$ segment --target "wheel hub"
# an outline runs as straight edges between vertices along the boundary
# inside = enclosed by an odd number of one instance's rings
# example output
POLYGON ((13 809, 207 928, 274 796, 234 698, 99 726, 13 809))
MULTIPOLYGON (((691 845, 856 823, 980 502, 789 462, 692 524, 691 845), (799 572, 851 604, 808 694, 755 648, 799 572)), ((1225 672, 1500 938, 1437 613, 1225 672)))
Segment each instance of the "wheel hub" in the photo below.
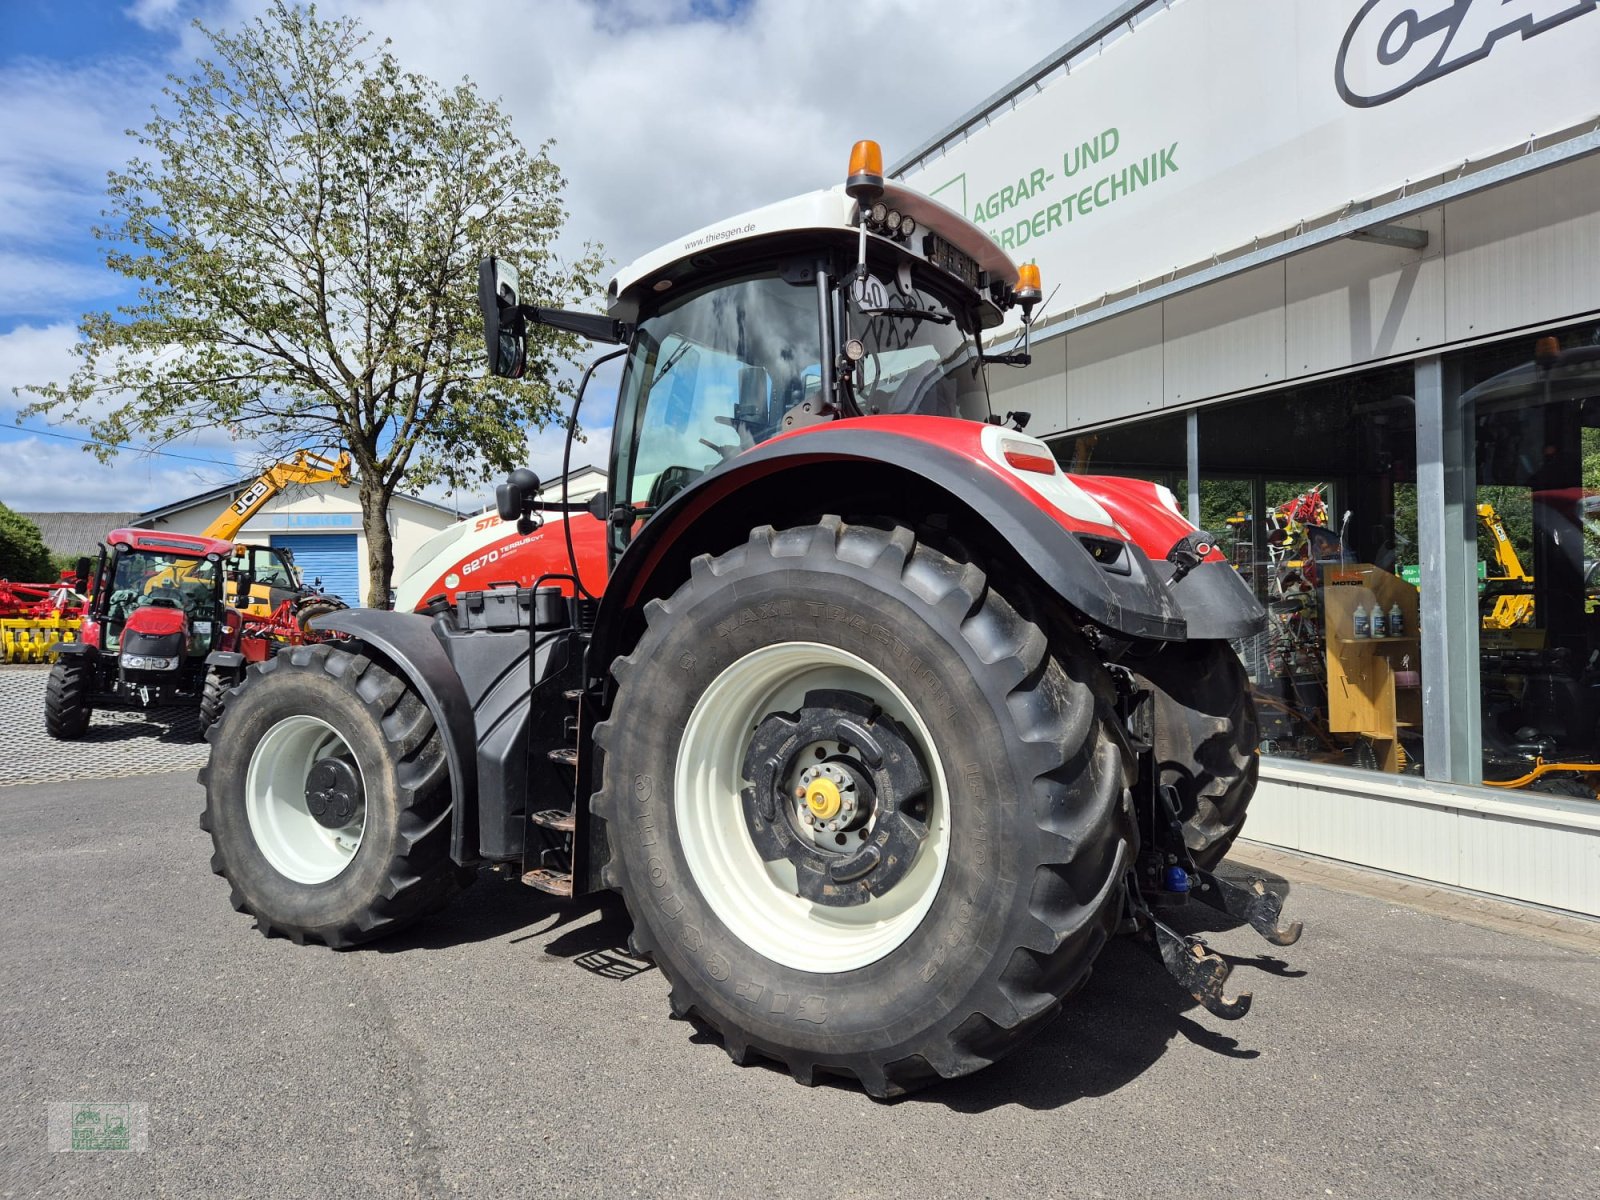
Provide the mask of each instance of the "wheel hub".
POLYGON ((334 830, 343 829, 353 822, 364 801, 361 778, 354 765, 348 758, 331 756, 318 759, 307 773, 305 797, 308 812, 323 827, 334 830))
POLYGON ((842 795, 837 779, 829 775, 820 775, 818 768, 809 768, 802 776, 802 783, 806 783, 803 793, 811 819, 818 821, 829 821, 839 814, 843 805, 842 795))
POLYGON ((906 730, 866 698, 848 691, 807 691, 802 709, 794 713, 770 713, 757 725, 744 760, 743 806, 749 835, 764 862, 786 859, 796 868, 797 895, 819 904, 837 907, 861 905, 889 890, 906 875, 928 835, 927 810, 930 782, 906 730))

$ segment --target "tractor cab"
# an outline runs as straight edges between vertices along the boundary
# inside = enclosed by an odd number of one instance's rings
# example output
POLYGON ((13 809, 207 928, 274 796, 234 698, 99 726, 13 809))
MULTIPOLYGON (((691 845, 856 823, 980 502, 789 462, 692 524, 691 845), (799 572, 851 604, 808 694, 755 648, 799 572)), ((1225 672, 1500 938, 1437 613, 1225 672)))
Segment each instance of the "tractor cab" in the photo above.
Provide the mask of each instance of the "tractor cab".
POLYGON ((290 551, 283 548, 239 543, 233 546, 224 571, 226 601, 229 607, 238 608, 253 616, 266 617, 286 601, 293 602, 305 593, 302 577, 290 551))
POLYGON ((213 539, 121 529, 112 532, 102 550, 85 625, 85 641, 93 645, 109 671, 107 685, 184 690, 194 682, 190 677, 203 674, 205 657, 217 646, 225 625, 223 562, 231 547, 213 539))
POLYGON ((1020 307, 1022 341, 1040 290, 1037 266, 1018 267, 988 235, 943 204, 883 179, 881 151, 866 141, 853 152, 847 183, 757 209, 656 250, 621 270, 608 287, 609 320, 531 309, 521 303, 515 269, 493 258, 484 263, 479 286, 493 371, 515 377, 524 365, 526 319, 628 344, 612 446, 610 505, 638 520, 613 522, 612 552, 620 555, 643 522, 714 468, 775 437, 846 419, 914 415, 998 424, 991 410, 986 370, 992 364, 1026 365, 1026 352, 986 355, 981 338, 1020 307))

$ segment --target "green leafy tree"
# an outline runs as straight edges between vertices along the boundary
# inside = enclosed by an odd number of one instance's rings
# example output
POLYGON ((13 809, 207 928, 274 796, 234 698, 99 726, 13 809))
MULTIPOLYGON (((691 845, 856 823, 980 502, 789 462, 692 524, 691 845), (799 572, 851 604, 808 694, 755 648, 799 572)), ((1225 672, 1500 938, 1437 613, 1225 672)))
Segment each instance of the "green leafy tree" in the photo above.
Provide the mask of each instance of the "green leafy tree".
POLYGON ((384 602, 394 564, 387 512, 398 487, 471 486, 523 459, 527 429, 552 420, 570 386, 560 368, 579 352, 577 338, 538 327, 530 333, 528 373, 519 381, 486 378, 475 274, 478 259, 495 252, 518 265, 529 302, 563 306, 594 295, 602 260, 589 244, 576 262, 562 264, 551 247, 565 217, 562 178, 545 145, 530 153, 512 134, 505 114, 467 81, 448 89, 401 69, 385 43, 375 49, 358 23, 278 1, 234 35, 201 28, 211 47, 188 79, 174 77, 126 168, 109 176, 108 223, 95 232, 108 243, 107 264, 141 283, 136 303, 81 319, 78 366, 68 381, 21 388, 38 398, 19 414, 71 419, 89 428, 103 461, 135 435, 160 443, 220 425, 274 457, 300 446, 327 451, 348 447, 355 461, 370 571, 369 604, 384 602))
POLYGON ((0 578, 16 582, 45 582, 54 578, 51 555, 36 524, 0 502, 0 578))

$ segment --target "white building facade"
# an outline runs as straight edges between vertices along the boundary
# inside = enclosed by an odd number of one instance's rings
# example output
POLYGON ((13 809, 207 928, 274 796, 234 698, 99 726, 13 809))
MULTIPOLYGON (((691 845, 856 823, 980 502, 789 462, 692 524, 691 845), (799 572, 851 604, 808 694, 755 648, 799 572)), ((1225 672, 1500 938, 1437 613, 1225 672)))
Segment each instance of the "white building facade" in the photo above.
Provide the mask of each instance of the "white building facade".
POLYGON ((1589 915, 1600 912, 1600 309, 1600 8, 1586 0, 1131 0, 891 168, 891 174, 965 212, 1019 259, 1040 262, 1046 298, 1032 335, 1033 364, 991 373, 994 411, 1023 410, 1070 470, 1158 478, 1187 500, 1192 520, 1217 533, 1270 612, 1268 633, 1240 647, 1262 714, 1262 780, 1245 833, 1267 843, 1589 915))

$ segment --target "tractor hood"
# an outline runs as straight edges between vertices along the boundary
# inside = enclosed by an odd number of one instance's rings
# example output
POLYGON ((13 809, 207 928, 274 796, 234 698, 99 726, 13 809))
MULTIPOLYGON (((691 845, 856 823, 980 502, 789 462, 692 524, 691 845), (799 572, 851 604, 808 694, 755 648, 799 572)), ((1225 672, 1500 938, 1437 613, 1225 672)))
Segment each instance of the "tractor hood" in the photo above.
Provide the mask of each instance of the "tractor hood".
POLYGON ((124 639, 131 634, 140 634, 150 637, 158 637, 186 633, 187 617, 182 609, 159 606, 144 606, 135 609, 129 616, 123 628, 124 639))

